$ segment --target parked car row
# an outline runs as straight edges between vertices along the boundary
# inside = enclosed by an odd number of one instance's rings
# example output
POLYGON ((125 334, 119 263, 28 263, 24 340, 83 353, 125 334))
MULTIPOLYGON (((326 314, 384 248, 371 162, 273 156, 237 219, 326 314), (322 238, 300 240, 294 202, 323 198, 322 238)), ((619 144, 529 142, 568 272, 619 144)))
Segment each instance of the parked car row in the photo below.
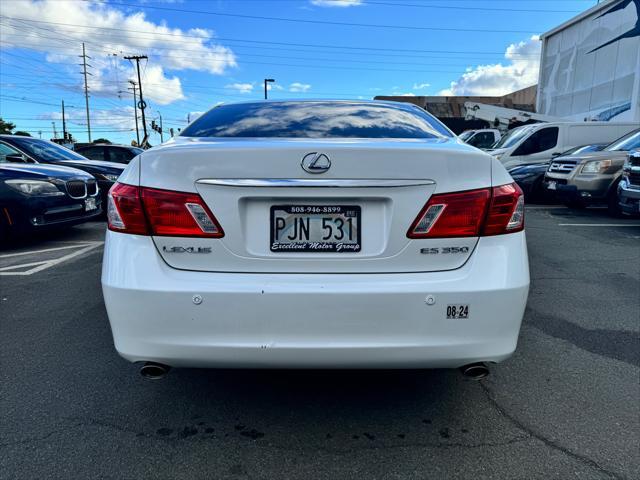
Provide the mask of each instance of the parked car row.
MULTIPOLYGON (((546 200, 559 201, 571 207, 582 208, 596 204, 606 204, 611 214, 618 215, 622 213, 635 214, 639 212, 637 202, 640 192, 636 187, 638 183, 639 167, 634 152, 640 149, 640 130, 637 123, 580 122, 556 122, 525 125, 511 130, 487 151, 501 162, 520 186, 529 201, 541 201, 546 200)), ((468 131, 459 136, 462 140, 475 138, 475 131, 468 131)))
POLYGON ((98 216, 103 212, 109 190, 125 168, 125 164, 107 161, 91 160, 67 148, 45 140, 13 135, 0 135, 0 239, 14 233, 19 233, 59 226, 77 224, 98 216))

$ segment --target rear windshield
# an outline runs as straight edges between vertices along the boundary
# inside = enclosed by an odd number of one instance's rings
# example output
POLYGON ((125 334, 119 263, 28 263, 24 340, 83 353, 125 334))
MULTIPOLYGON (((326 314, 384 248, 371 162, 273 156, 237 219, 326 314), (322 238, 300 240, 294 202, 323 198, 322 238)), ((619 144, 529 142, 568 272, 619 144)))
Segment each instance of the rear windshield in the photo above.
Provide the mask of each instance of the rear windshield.
POLYGON ((200 116, 182 132, 180 136, 197 137, 270 137, 293 138, 387 138, 422 139, 452 136, 451 132, 437 120, 421 108, 411 105, 394 105, 370 102, 342 102, 306 101, 304 102, 262 102, 221 105, 200 116))

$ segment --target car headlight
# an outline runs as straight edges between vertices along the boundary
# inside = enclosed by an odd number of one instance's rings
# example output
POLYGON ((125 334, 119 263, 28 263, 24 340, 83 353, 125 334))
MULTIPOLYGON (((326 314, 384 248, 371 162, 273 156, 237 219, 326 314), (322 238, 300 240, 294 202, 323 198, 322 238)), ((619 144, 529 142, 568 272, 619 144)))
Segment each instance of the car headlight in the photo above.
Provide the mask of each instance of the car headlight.
POLYGON ((594 174, 601 173, 611 166, 612 162, 611 160, 600 160, 596 161, 592 161, 588 162, 582 166, 581 173, 594 174))
POLYGON ((10 180, 4 180, 6 185, 15 190, 28 195, 47 196, 54 196, 65 195, 65 193, 57 188, 56 185, 48 181, 21 179, 12 179, 10 180))

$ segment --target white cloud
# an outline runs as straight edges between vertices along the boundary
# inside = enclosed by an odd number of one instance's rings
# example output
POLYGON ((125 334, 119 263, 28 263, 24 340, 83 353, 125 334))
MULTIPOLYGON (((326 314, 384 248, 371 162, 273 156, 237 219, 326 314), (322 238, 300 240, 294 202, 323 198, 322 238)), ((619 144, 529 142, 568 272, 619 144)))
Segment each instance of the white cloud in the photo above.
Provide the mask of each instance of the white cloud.
POLYGON ((169 27, 164 23, 156 23, 147 19, 144 13, 126 13, 98 0, 82 2, 70 0, 15 0, 3 3, 3 15, 7 17, 0 31, 0 39, 3 43, 3 48, 25 48, 45 53, 47 62, 64 64, 70 79, 76 79, 75 90, 80 89, 82 84, 76 68, 81 43, 85 42, 91 65, 90 87, 94 96, 115 96, 127 86, 127 79, 138 80, 132 64, 122 58, 126 55, 144 53, 150 56, 148 63, 141 62, 141 67, 146 70, 143 82, 145 96, 156 103, 165 104, 184 98, 180 79, 176 76, 166 75, 166 71, 198 70, 220 75, 238 64, 232 50, 215 42, 213 31, 198 28, 182 29, 169 27), (85 25, 92 28, 83 28, 78 25, 85 25))
POLYGON ((146 68, 145 77, 143 81, 144 91, 144 95, 157 103, 161 105, 166 105, 176 101, 186 99, 182 91, 180 79, 175 76, 169 77, 165 75, 162 67, 154 65, 150 65, 146 68))
POLYGON ((307 92, 310 90, 311 86, 310 84, 304 84, 299 82, 295 82, 290 84, 289 88, 289 92, 307 92))
POLYGON ((310 0, 313 5, 324 7, 348 7, 361 5, 363 3, 362 0, 310 0))
POLYGON ((511 45, 506 49, 505 56, 509 63, 507 65, 499 64, 481 65, 467 70, 458 80, 451 82, 450 87, 439 92, 439 95, 447 96, 462 95, 476 95, 499 96, 533 85, 538 82, 538 76, 541 45, 538 36, 532 36, 530 39, 511 45))
POLYGON ((252 83, 233 83, 225 86, 225 88, 236 90, 238 92, 242 94, 250 93, 252 92, 254 88, 254 84, 252 83))
POLYGON ((192 122, 206 112, 202 111, 191 111, 193 112, 189 112, 185 119, 188 123, 192 122))
POLYGON ((412 97, 417 96, 412 92, 404 92, 404 93, 400 91, 392 91, 391 95, 394 96, 401 96, 412 97))
POLYGON ((431 84, 429 83, 414 83, 413 88, 415 90, 425 89, 431 86, 431 84))

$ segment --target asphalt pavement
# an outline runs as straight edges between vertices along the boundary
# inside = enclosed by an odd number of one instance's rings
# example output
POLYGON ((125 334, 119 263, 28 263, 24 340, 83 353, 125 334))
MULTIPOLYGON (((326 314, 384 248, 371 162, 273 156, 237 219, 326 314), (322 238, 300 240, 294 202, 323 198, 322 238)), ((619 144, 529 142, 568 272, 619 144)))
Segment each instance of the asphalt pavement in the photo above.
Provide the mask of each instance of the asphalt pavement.
POLYGON ((527 228, 532 284, 518 349, 513 358, 492 368, 492 374, 482 382, 469 381, 453 370, 391 371, 255 371, 176 369, 160 382, 140 378, 137 367, 120 358, 115 351, 99 285, 104 224, 95 221, 60 233, 25 239, 0 251, 0 479, 162 478, 206 479, 310 478, 603 479, 640 479, 640 219, 612 219, 602 210, 571 210, 563 207, 535 206, 527 208, 527 228))

